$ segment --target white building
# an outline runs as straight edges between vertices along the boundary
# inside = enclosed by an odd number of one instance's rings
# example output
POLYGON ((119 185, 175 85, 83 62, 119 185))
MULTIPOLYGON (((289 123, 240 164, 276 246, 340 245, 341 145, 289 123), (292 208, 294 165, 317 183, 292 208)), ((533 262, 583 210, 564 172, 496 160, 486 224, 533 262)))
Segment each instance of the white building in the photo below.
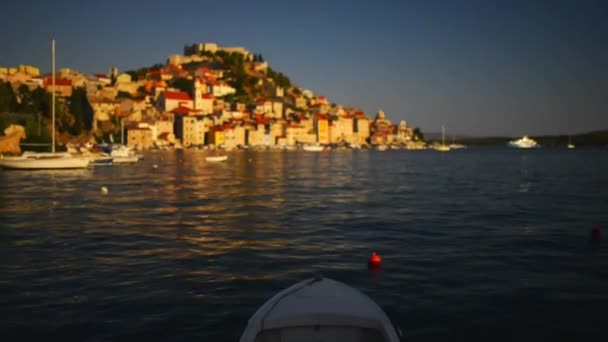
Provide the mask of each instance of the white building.
POLYGON ((164 112, 168 112, 178 107, 182 107, 193 108, 193 103, 192 99, 189 94, 184 92, 172 91, 163 91, 159 96, 157 100, 157 106, 160 111, 164 112))

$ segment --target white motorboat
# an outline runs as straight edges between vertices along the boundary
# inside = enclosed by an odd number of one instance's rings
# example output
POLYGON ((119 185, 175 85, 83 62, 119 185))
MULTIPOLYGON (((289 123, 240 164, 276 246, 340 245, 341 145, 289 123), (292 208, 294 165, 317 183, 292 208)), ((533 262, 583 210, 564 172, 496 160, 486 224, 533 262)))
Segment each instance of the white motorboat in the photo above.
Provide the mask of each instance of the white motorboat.
POLYGON ((507 146, 511 147, 518 148, 533 148, 540 147, 540 146, 537 142, 525 135, 520 139, 515 140, 508 142, 507 146))
POLYGON ((351 341, 396 342, 400 340, 398 333, 388 317, 380 307, 366 295, 343 283, 331 279, 320 277, 316 277, 298 283, 278 293, 260 307, 250 319, 240 338, 240 342, 261 342, 280 341, 284 342, 299 341, 351 341))
POLYGON ((310 145, 305 145, 302 147, 304 151, 313 152, 322 152, 324 149, 324 147, 318 144, 312 144, 310 145))
POLYGON ((117 145, 119 146, 113 147, 111 154, 110 154, 113 159, 113 163, 118 164, 122 164, 137 163, 140 159, 140 155, 136 154, 132 149, 126 146, 122 145, 117 145))
POLYGON ((222 155, 220 156, 208 156, 204 159, 208 162, 222 162, 227 160, 228 158, 228 156, 226 155, 222 155))
POLYGON ((55 149, 55 41, 52 39, 52 86, 51 90, 52 96, 51 104, 52 114, 52 135, 51 152, 37 152, 25 151, 22 155, 14 157, 4 157, 0 158, 0 167, 7 169, 26 170, 55 169, 72 169, 87 168, 90 162, 90 158, 83 156, 76 156, 66 152, 56 152, 55 149))
POLYGON ((376 148, 377 151, 386 151, 388 150, 388 146, 386 145, 377 145, 376 148))

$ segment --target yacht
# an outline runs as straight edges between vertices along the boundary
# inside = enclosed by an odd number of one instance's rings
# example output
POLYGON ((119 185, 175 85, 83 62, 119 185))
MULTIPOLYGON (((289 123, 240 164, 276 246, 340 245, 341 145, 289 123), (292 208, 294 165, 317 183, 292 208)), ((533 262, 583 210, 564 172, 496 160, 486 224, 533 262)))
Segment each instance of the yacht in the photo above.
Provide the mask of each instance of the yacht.
POLYGON ((540 146, 537 142, 525 135, 520 139, 514 140, 507 143, 507 146, 517 148, 533 148, 540 147, 540 146))

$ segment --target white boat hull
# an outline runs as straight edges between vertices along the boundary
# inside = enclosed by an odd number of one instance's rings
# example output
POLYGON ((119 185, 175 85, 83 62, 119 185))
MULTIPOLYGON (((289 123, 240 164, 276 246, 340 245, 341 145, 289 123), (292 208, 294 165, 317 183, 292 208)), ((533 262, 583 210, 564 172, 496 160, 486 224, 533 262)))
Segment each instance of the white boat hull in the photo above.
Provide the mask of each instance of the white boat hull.
POLYGON ((51 154, 53 153, 43 153, 39 154, 24 154, 23 156, 15 157, 5 157, 0 160, 0 167, 5 169, 24 170, 60 169, 74 169, 87 168, 90 162, 90 158, 73 156, 63 153, 51 154))
POLYGON ((204 159, 208 162, 219 162, 226 161, 228 157, 225 155, 223 156, 208 156, 204 159))
POLYGON ((540 146, 537 142, 532 139, 531 139, 526 136, 525 136, 520 139, 511 141, 507 144, 509 147, 525 149, 534 148, 540 147, 540 146))
POLYGON ((451 150, 451 148, 449 146, 445 145, 436 145, 438 146, 434 146, 433 149, 440 152, 447 152, 451 150))
POLYGON ((139 157, 135 155, 131 155, 133 156, 116 156, 112 157, 112 163, 117 164, 129 164, 136 163, 139 161, 139 157))
POLYGON ((315 145, 304 145, 303 148, 304 151, 313 152, 321 152, 325 149, 324 148, 323 146, 315 145))
POLYGON ((362 293, 340 282, 331 279, 318 277, 300 282, 278 293, 258 309, 249 321, 241 337, 239 342, 261 342, 280 341, 284 342, 299 341, 378 341, 395 342, 399 341, 399 337, 390 320, 378 305, 362 293))

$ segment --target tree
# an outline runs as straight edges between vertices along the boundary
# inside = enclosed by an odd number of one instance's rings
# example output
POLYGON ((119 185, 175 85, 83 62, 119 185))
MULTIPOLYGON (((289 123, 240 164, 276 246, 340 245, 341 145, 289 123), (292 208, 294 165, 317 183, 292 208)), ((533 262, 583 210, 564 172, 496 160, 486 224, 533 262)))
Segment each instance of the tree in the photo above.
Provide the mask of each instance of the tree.
POLYGON ((18 105, 15 94, 10 83, 9 82, 0 83, 0 112, 13 112, 17 110, 18 105))
POLYGON ((74 89, 70 99, 69 112, 73 117, 73 121, 68 130, 71 135, 78 135, 82 133, 83 129, 89 131, 92 129, 92 116, 93 111, 86 94, 86 89, 83 87, 79 87, 74 89))
POLYGON ((224 101, 229 103, 234 102, 235 96, 234 94, 228 94, 223 97, 224 101))
POLYGON ((22 113, 35 113, 36 109, 33 106, 32 95, 29 88, 26 84, 22 84, 17 88, 17 93, 20 100, 18 111, 22 113))
POLYGON ((128 92, 122 91, 118 91, 116 96, 114 97, 118 100, 119 99, 131 99, 133 98, 131 94, 128 92))
POLYGON ((415 141, 424 141, 424 136, 421 130, 417 127, 413 129, 413 137, 415 141))
POLYGON ((175 78, 169 81, 169 86, 172 87, 176 88, 183 92, 185 92, 191 95, 193 94, 194 90, 194 82, 195 81, 184 78, 175 78))
POLYGON ((51 94, 40 87, 38 87, 31 92, 32 104, 36 111, 42 113, 44 117, 51 118, 51 94))

